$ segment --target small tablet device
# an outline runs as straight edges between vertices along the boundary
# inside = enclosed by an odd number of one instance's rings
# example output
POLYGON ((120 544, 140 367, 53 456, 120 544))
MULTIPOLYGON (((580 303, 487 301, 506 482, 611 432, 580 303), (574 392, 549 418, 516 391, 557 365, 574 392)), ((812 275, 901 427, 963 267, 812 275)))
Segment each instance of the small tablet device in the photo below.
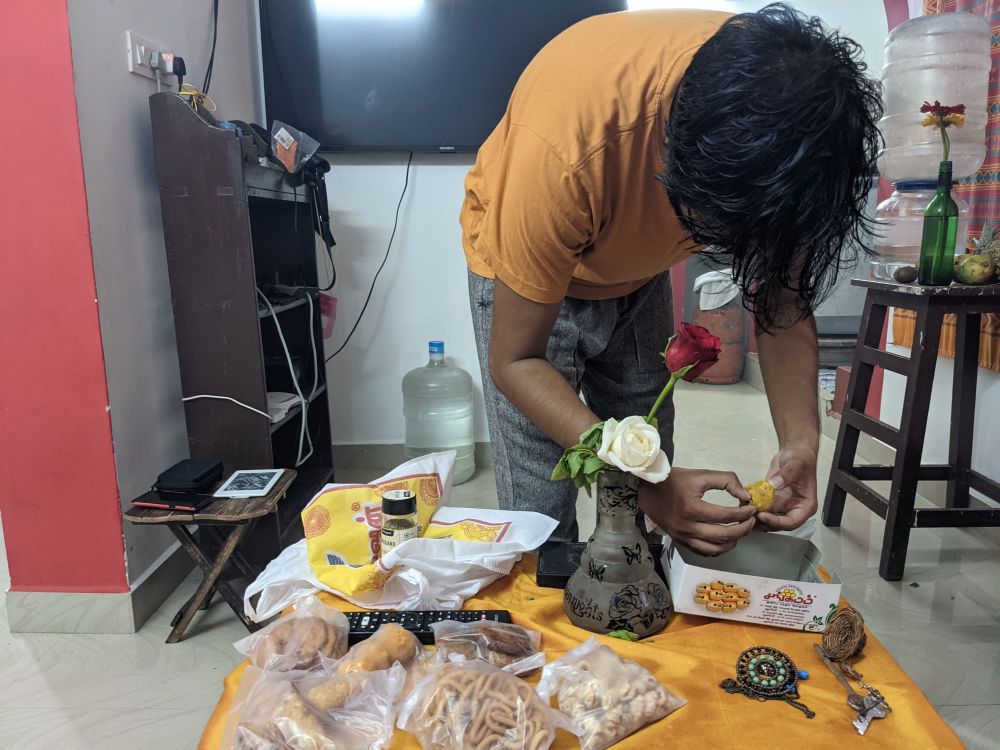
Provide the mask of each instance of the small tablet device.
POLYGON ((213 495, 217 498, 248 498, 264 496, 269 492, 281 476, 283 469, 262 469, 258 470, 240 470, 233 473, 213 495))

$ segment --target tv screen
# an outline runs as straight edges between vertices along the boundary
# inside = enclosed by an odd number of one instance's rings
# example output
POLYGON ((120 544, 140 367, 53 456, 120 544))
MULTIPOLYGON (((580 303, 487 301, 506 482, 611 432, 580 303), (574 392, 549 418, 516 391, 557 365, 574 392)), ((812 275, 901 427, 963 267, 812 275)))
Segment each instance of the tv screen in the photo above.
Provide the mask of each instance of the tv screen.
POLYGON ((289 123, 315 137, 326 151, 472 152, 478 149, 500 119, 519 75, 538 51, 565 28, 588 16, 627 9, 627 0, 260 0, 261 47, 267 117, 289 123))

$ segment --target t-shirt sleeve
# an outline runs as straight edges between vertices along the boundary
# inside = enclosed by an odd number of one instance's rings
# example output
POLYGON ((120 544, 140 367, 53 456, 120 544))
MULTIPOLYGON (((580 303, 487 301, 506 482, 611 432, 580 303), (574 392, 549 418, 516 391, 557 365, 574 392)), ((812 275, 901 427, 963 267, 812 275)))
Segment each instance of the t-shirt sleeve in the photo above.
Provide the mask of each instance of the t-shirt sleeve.
POLYGON ((486 212, 484 236, 490 251, 490 265, 497 277, 518 294, 535 302, 548 303, 560 301, 564 298, 582 254, 593 242, 594 209, 589 191, 585 189, 580 176, 539 136, 529 129, 516 125, 511 128, 496 175, 495 190, 486 212))

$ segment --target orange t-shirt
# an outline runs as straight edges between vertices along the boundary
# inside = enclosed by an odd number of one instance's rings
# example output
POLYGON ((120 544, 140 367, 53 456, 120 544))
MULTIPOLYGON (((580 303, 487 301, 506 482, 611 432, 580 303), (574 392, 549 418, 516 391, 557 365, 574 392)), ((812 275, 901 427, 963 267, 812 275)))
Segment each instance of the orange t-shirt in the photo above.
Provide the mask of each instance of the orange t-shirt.
POLYGON ((566 298, 607 299, 628 295, 657 274, 686 259, 693 248, 656 176, 663 168, 665 121, 674 93, 696 50, 717 31, 729 14, 703 11, 657 10, 598 15, 570 27, 545 46, 522 73, 501 121, 482 147, 466 181, 466 194, 460 218, 469 270, 484 277, 498 277, 521 296, 544 304, 566 298))

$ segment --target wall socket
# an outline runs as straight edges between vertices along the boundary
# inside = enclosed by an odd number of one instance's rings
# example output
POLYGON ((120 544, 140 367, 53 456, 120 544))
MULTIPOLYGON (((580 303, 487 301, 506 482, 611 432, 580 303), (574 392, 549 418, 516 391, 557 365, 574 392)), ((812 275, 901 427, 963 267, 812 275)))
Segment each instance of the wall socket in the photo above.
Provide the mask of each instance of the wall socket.
POLYGON ((168 52, 166 46, 132 31, 126 31, 125 36, 128 68, 129 72, 155 80, 156 76, 149 64, 151 52, 168 52))

